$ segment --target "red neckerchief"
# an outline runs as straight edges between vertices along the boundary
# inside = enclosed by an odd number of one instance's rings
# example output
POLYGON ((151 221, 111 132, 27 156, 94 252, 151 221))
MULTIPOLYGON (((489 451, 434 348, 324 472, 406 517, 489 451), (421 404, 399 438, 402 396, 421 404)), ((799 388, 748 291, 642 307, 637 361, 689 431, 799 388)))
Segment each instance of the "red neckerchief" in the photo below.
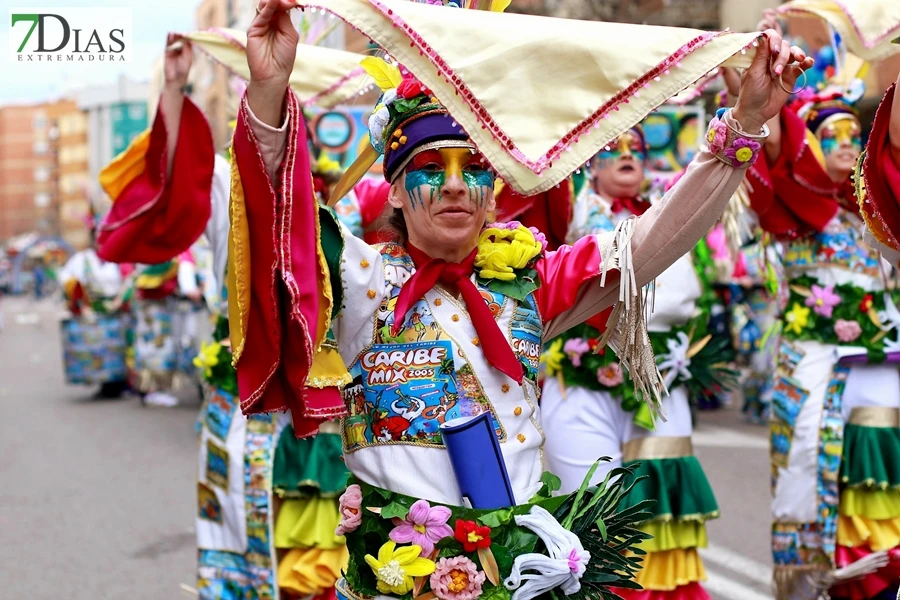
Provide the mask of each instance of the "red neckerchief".
POLYGON ((614 215, 624 210, 630 211, 633 215, 640 216, 646 212, 650 208, 650 204, 641 198, 639 197, 627 197, 623 198, 614 198, 609 208, 614 215))
POLYGON ((470 277, 473 271, 477 249, 472 251, 468 257, 459 263, 449 263, 442 259, 434 259, 408 242, 405 247, 416 266, 416 273, 402 286, 395 309, 395 318, 391 334, 397 335, 410 308, 439 282, 457 287, 461 295, 483 348, 485 358, 491 365, 511 378, 521 385, 523 378, 523 367, 516 357, 509 342, 499 328, 489 308, 470 277))

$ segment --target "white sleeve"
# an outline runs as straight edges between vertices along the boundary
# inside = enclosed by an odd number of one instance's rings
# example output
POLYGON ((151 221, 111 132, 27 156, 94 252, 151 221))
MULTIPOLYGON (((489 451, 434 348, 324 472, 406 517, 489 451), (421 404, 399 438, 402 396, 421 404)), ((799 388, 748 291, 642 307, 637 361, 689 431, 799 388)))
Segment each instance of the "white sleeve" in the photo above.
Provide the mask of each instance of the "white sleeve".
POLYGON ((227 262, 228 242, 228 237, 230 225, 229 218, 230 194, 230 166, 227 160, 216 153, 211 194, 211 215, 205 230, 205 234, 209 242, 213 255, 213 271, 215 278, 214 286, 217 296, 225 281, 224 276, 227 262))
POLYGON ((178 268, 178 284, 180 292, 185 295, 196 291, 198 288, 196 276, 196 269, 194 264, 186 260, 180 260, 178 268))

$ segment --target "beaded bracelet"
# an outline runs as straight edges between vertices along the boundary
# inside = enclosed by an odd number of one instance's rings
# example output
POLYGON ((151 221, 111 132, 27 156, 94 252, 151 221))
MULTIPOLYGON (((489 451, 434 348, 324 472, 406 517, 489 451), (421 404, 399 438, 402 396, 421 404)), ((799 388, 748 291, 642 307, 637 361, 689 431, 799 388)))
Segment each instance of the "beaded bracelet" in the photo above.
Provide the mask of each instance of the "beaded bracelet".
POLYGON ((760 135, 750 135, 734 127, 729 121, 733 121, 733 117, 729 115, 731 109, 719 109, 710 123, 706 138, 709 150, 718 159, 733 168, 748 167, 754 163, 762 148, 762 143, 768 135, 768 129, 765 125, 760 135))

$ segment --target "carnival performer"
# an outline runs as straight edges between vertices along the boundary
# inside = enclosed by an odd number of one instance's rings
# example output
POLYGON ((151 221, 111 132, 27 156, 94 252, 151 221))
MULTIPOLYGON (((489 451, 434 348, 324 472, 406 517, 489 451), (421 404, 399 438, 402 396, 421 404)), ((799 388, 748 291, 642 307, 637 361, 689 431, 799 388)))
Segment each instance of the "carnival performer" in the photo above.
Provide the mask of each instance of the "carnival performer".
MULTIPOLYGON (((602 315, 570 330, 550 342, 543 356, 545 375, 541 406, 546 437, 546 465, 562 479, 562 492, 576 491, 598 456, 610 456, 612 461, 594 474, 592 484, 599 484, 613 467, 638 463, 635 472, 648 478, 636 485, 625 501, 631 505, 647 498, 656 501, 652 518, 641 525, 641 529, 654 537, 641 545, 648 553, 636 581, 655 598, 671 597, 708 598, 699 581, 706 578, 697 548, 706 545, 705 520, 718 517, 718 507, 707 478, 691 447, 692 407, 709 387, 734 383, 734 373, 727 368, 728 340, 711 338, 707 331, 710 301, 716 299, 706 272, 692 261, 692 252, 681 257, 655 280, 653 310, 648 323, 650 340, 670 395, 662 403, 667 420, 654 422, 647 407, 636 395, 628 374, 612 351, 594 354, 608 315, 602 315)), ((636 126, 615 140, 591 162, 587 180, 577 194, 568 235, 569 242, 615 230, 620 221, 647 213, 652 204, 642 196, 648 149, 642 127, 636 126)), ((647 592, 617 590, 624 598, 641 597, 647 592)), ((702 241, 700 256, 708 256, 702 241)))
MULTIPOLYGON (((893 296, 885 290, 883 268, 878 252, 867 244, 851 175, 861 149, 862 126, 852 103, 862 95, 861 82, 852 80, 854 59, 849 56, 844 71, 835 74, 841 83, 813 93, 799 93, 800 101, 771 121, 765 154, 749 171, 750 200, 763 228, 783 241, 784 286, 790 291, 786 309, 780 316, 782 328, 772 400, 771 453, 773 480, 773 552, 777 598, 813 599, 830 589, 831 597, 861 599, 895 596, 900 571, 900 513, 892 491, 899 481, 892 467, 900 445, 896 417, 900 408, 900 372, 885 356, 898 344, 900 317, 893 296)), ((885 189, 892 181, 876 169, 866 175, 885 189)), ((777 26, 771 13, 763 23, 777 26)))
POLYGON ((72 255, 61 270, 59 276, 70 317, 61 323, 62 341, 67 382, 72 383, 100 384, 100 389, 95 393, 94 398, 118 398, 129 389, 127 361, 126 357, 131 329, 129 303, 132 293, 125 277, 130 267, 105 261, 98 257, 95 248, 95 221, 89 216, 87 225, 90 230, 91 246, 72 255))
MULTIPOLYGON (((168 228, 159 225, 169 211, 206 217, 202 232, 212 249, 213 279, 221 290, 210 303, 217 321, 212 342, 204 345, 195 362, 206 384, 205 402, 201 413, 196 526, 198 538, 198 593, 202 599, 237 598, 293 598, 333 594, 334 584, 347 563, 345 538, 334 533, 339 523, 338 497, 344 490, 348 473, 341 459, 341 440, 336 424, 324 423, 317 438, 299 439, 294 435, 290 413, 244 416, 240 410, 229 339, 225 285, 229 232, 230 166, 220 154, 213 152, 211 131, 202 113, 183 93, 193 59, 191 42, 173 35, 168 38, 161 108, 145 144, 135 144, 119 163, 121 173, 142 173, 126 185, 122 178, 117 183, 124 188, 114 207, 115 221, 134 228, 161 232, 152 245, 143 240, 133 244, 116 244, 128 232, 110 228, 106 250, 121 260, 155 251, 193 243, 174 222, 168 228), (158 199, 158 213, 149 217, 132 212, 141 205, 143 187, 154 180, 164 192, 158 199), (166 149, 165 162, 147 148, 166 149), (205 176, 205 184, 194 188, 191 184, 205 176), (143 170, 124 168, 129 164, 142 166, 143 170)), ((323 159, 318 166, 323 173, 334 167, 323 159)), ((154 259, 167 258, 157 252, 154 259)))
MULTIPOLYGON (((494 175, 465 132, 413 76, 386 62, 376 67, 384 93, 369 125, 373 146, 384 151, 384 172, 398 240, 375 248, 341 232, 331 215, 315 206, 302 112, 288 86, 297 38, 288 13, 294 2, 265 0, 248 33, 248 59, 252 77, 241 106, 234 142, 235 185, 232 218, 234 283, 229 292, 231 334, 243 410, 254 413, 290 407, 298 435, 314 435, 321 421, 343 414, 344 456, 354 482, 343 497, 341 532, 346 534, 351 563, 337 591, 342 598, 433 593, 439 598, 474 597, 502 586, 526 600, 561 585, 562 593, 607 593, 600 581, 626 586, 637 562, 619 554, 577 523, 590 511, 578 512, 581 495, 542 499, 550 486, 542 484, 542 436, 537 405, 537 363, 543 339, 550 339, 614 304, 621 283, 646 284, 695 245, 717 218, 765 136, 762 124, 778 112, 787 95, 768 73, 772 46, 780 50, 774 62, 778 74, 793 59, 808 68, 810 60, 769 31, 745 79, 741 99, 733 113, 723 113, 713 126, 723 137, 714 154, 703 152, 668 196, 637 219, 624 221, 615 231, 584 237, 554 253, 544 251, 539 236, 519 225, 486 223, 486 216, 494 207, 494 175), (475 505, 464 461, 451 465, 451 441, 468 422, 483 423, 500 460, 493 466, 490 450, 475 459, 502 474, 482 483, 504 496, 510 509, 495 511, 464 508, 463 494, 475 505), (535 531, 547 543, 547 555, 509 541, 535 531), (537 569, 523 586, 522 569, 537 569)), ((626 342, 621 351, 635 359, 632 375, 650 393, 656 362, 643 363, 626 342)), ((613 334, 642 329, 642 312, 636 299, 613 325, 613 334)), ((605 490, 587 490, 594 503, 621 484, 621 479, 605 490)), ((795 81, 794 66, 786 72, 785 82, 795 81)), ((632 516, 617 521, 626 529, 632 516)))

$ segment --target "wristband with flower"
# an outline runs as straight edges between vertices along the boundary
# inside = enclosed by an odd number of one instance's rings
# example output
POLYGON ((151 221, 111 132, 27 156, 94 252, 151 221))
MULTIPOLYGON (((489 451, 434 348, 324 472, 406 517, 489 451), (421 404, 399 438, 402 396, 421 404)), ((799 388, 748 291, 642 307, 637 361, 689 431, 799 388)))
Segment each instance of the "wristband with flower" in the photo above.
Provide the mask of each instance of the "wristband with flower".
POLYGON ((732 123, 733 118, 729 113, 729 109, 719 109, 710 123, 706 138, 709 150, 718 159, 728 165, 735 168, 749 167, 756 161, 768 132, 765 127, 761 135, 750 135, 740 130, 732 123))
POLYGON ((527 228, 515 220, 508 223, 494 223, 483 230, 479 239, 475 263, 475 268, 479 282, 490 289, 521 301, 525 300, 526 296, 536 290, 539 284, 537 271, 533 267, 535 262, 545 250, 547 243, 545 236, 534 228, 527 228))

